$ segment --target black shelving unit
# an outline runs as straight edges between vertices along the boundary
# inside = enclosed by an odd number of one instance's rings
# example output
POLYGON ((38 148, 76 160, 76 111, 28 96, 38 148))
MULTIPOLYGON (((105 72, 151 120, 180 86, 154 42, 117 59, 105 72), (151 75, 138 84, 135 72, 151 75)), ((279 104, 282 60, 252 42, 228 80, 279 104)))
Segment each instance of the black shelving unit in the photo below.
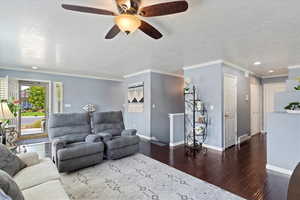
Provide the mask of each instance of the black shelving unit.
POLYGON ((203 143, 204 143, 207 137, 208 117, 207 110, 204 104, 201 100, 196 97, 196 88, 197 87, 193 86, 191 91, 185 89, 184 92, 185 111, 184 116, 184 139, 185 151, 187 155, 191 155, 195 156, 196 154, 197 153, 202 151, 204 149, 206 153, 206 148, 203 147, 203 143))

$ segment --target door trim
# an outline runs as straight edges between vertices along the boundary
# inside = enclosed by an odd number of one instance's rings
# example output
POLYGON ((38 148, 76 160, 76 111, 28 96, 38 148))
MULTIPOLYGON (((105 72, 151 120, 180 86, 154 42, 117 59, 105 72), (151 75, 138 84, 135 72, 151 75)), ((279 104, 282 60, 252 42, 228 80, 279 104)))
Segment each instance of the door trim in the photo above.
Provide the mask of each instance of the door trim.
MULTIPOLYGON (((280 87, 285 88, 281 91, 283 91, 287 89, 286 83, 284 82, 273 82, 269 83, 264 83, 263 86, 263 100, 262 104, 263 108, 262 113, 262 132, 266 132, 267 127, 267 116, 268 112, 267 107, 269 107, 269 103, 271 103, 267 100, 270 100, 270 95, 269 97, 268 93, 269 95, 268 90, 272 89, 272 85, 274 87, 280 87)), ((274 98, 273 99, 274 101, 274 98)))
POLYGON ((223 135, 222 133, 223 141, 223 147, 225 150, 230 147, 226 147, 226 134, 225 111, 225 78, 226 76, 235 79, 235 86, 236 84, 235 91, 236 100, 235 103, 235 132, 236 136, 235 145, 239 144, 238 143, 237 125, 237 89, 238 77, 234 75, 228 73, 224 73, 223 78, 223 97, 222 95, 223 101, 223 107, 222 111, 223 123, 223 135))
POLYGON ((250 84, 250 135, 253 136, 261 132, 262 128, 262 100, 260 85, 258 84, 250 84), (259 116, 258 125, 258 132, 254 133, 252 129, 253 117, 253 108, 252 103, 253 103, 252 90, 254 86, 257 91, 257 95, 259 96, 255 97, 258 99, 258 118, 259 116))
POLYGON ((49 87, 48 90, 49 90, 48 92, 49 94, 47 95, 49 95, 48 99, 49 105, 48 105, 49 107, 49 111, 47 112, 51 113, 52 111, 52 82, 49 80, 44 80, 32 79, 16 78, 15 78, 16 80, 21 81, 27 81, 38 82, 47 83, 49 87))
MULTIPOLYGON (((47 94, 48 98, 46 100, 47 104, 46 102, 48 108, 45 114, 46 118, 46 119, 49 118, 49 115, 52 111, 52 82, 49 80, 38 80, 32 79, 14 78, 18 81, 19 85, 19 100, 21 95, 20 90, 21 84, 19 83, 23 81, 26 82, 39 82, 44 84, 48 87, 47 90, 47 94)), ((22 139, 26 139, 41 138, 46 136, 49 134, 46 132, 42 133, 25 135, 21 135, 21 123, 20 116, 18 118, 18 124, 19 128, 18 133, 18 138, 22 140, 22 139)), ((46 124, 48 121, 48 120, 46 120, 46 124)), ((18 114, 20 115, 20 113, 18 114)))

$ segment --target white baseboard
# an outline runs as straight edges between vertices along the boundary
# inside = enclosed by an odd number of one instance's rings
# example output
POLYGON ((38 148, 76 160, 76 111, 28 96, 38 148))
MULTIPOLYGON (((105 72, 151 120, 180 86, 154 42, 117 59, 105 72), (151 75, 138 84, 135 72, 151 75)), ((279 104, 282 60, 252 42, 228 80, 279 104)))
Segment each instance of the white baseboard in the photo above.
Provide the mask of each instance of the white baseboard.
POLYGON ((292 175, 293 171, 279 167, 273 165, 267 164, 266 167, 267 170, 275 171, 276 172, 290 176, 292 175))
POLYGON ((250 139, 251 139, 251 135, 250 137, 248 134, 244 134, 246 135, 243 135, 239 137, 238 138, 238 142, 236 143, 240 144, 250 139))
POLYGON ((204 144, 203 143, 203 147, 204 147, 214 150, 222 152, 225 150, 224 148, 210 145, 204 144))
MULTIPOLYGON (((219 147, 205 144, 203 144, 203 147, 218 151, 222 151, 220 152, 224 151, 224 148, 219 147)), ((184 144, 184 141, 179 141, 181 142, 171 143, 170 142, 169 146, 172 147, 184 144)))
POLYGON ((147 140, 151 140, 151 138, 150 137, 139 134, 136 134, 143 139, 147 140))
POLYGON ((169 146, 172 147, 178 146, 184 144, 184 141, 179 141, 181 142, 170 143, 169 146))

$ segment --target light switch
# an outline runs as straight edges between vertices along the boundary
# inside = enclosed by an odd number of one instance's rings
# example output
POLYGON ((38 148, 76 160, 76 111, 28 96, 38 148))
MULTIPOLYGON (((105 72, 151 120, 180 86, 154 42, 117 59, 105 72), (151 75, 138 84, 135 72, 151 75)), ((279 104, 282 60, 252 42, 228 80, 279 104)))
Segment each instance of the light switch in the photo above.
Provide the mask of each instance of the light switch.
POLYGON ((249 95, 247 94, 245 98, 246 101, 249 101, 249 95))
POLYGON ((152 105, 153 110, 156 106, 155 104, 152 104, 152 105))
POLYGON ((65 104, 66 109, 67 108, 70 108, 71 106, 71 104, 65 104))
POLYGON ((210 107, 210 110, 214 110, 214 106, 212 104, 210 107))

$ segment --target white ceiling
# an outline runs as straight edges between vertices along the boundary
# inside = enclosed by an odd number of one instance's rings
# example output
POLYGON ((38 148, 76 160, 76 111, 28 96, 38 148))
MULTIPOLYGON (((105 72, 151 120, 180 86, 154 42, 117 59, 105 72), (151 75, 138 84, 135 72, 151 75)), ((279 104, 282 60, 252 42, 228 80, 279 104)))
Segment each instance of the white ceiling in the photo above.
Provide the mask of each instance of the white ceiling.
MULTIPOLYGON (((114 40, 105 40, 104 36, 113 25, 113 17, 78 13, 65 10, 60 7, 62 2, 72 4, 98 7, 116 11, 116 7, 113 0, 45 0, 41 1, 33 0, 9 0, 1 2, 0 21, 0 67, 8 67, 29 69, 33 66, 38 66, 40 71, 66 72, 68 73, 113 78, 121 78, 125 75, 147 69, 151 69, 173 73, 182 73, 182 67, 222 59, 243 67, 260 75, 275 75, 287 73, 287 67, 300 64, 300 0, 253 0, 249 1, 241 0, 188 0, 190 7, 186 13, 168 16, 144 19, 163 33, 164 37, 160 40, 153 40, 140 31, 138 31, 127 37, 121 33, 114 40), (262 61, 262 66, 253 66, 254 61, 262 61), (271 69, 275 70, 274 74, 267 73, 271 69)), ((144 5, 150 5, 155 3, 168 2, 165 0, 142 0, 144 5)))

